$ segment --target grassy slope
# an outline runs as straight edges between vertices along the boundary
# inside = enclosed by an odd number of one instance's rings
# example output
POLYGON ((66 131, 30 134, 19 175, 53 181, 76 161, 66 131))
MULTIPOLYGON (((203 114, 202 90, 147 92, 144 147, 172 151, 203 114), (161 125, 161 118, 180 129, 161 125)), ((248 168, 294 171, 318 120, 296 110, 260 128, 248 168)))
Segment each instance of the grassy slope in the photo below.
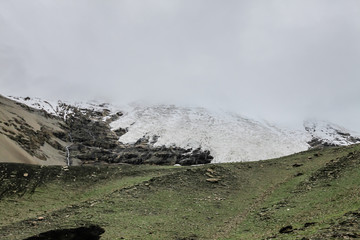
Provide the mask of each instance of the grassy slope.
MULTIPOLYGON (((58 228, 71 228, 93 223, 101 226, 106 230, 101 239, 259 239, 272 238, 281 239, 322 238, 331 232, 344 217, 345 212, 360 210, 360 168, 360 145, 356 145, 349 147, 305 152, 278 159, 258 162, 210 165, 194 167, 126 166, 112 167, 72 167, 66 172, 60 167, 42 167, 23 165, 0 165, 1 180, 0 193, 3 197, 0 201, 0 239, 22 239, 46 231, 58 228), (287 234, 280 234, 279 229, 290 224, 295 230, 287 234), (208 182, 209 174, 221 180, 217 183, 208 182), (37 221, 38 217, 44 217, 43 221, 37 221), (30 175, 24 177, 25 172, 30 175), (306 222, 309 226, 304 228, 306 222)), ((356 232, 360 229, 351 229, 356 232)))

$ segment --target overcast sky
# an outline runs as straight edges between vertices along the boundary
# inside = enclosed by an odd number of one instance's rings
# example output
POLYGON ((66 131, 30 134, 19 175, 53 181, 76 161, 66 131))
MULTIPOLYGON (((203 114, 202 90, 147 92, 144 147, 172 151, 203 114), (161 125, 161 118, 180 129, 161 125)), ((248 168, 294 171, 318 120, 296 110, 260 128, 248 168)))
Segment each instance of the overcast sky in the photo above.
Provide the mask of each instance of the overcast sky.
POLYGON ((360 0, 150 0, 86 0, 21 0, 0 0, 0 94, 7 95, 34 96, 51 99, 82 100, 100 99, 117 103, 125 103, 139 100, 192 105, 232 110, 243 115, 263 117, 272 121, 286 123, 298 121, 311 117, 326 119, 360 132, 360 0))

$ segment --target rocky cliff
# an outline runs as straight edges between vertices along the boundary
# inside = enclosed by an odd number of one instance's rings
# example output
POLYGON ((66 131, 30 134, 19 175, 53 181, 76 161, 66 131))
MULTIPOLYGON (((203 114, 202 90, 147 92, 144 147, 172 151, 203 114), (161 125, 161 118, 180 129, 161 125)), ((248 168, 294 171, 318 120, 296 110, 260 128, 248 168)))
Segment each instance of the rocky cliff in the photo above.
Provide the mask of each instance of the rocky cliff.
MULTIPOLYGON (((33 108, 21 102, 16 102, 0 96, 1 117, 1 127, 0 134, 7 138, 13 145, 17 145, 18 149, 13 151, 14 154, 10 153, 2 155, 0 161, 5 162, 25 162, 41 164, 119 164, 123 163, 132 164, 157 164, 172 165, 176 164, 185 165, 189 165, 210 163, 213 158, 208 151, 204 151, 199 148, 195 149, 175 147, 155 146, 145 137, 132 144, 123 144, 118 141, 119 137, 126 133, 126 129, 120 129, 112 130, 109 123, 117 119, 122 116, 121 112, 113 112, 106 108, 106 105, 96 106, 97 108, 84 107, 67 104, 59 101, 55 107, 48 102, 44 104, 50 108, 46 109, 39 104, 33 108), (32 161, 24 161, 13 156, 16 151, 24 150, 32 161), (53 157, 55 152, 57 155, 56 162, 48 160, 53 157), (35 126, 28 123, 34 121, 35 126)), ((31 98, 23 98, 22 101, 31 101, 31 98)), ((5 153, 5 148, 0 150, 5 153)))
POLYGON ((355 144, 360 142, 359 136, 337 125, 322 121, 305 121, 303 130, 294 130, 283 128, 265 121, 251 119, 229 112, 216 112, 201 108, 193 108, 170 105, 159 105, 155 106, 137 105, 126 107, 116 107, 112 105, 103 103, 83 103, 51 102, 36 98, 8 98, 1 97, 0 140, 8 145, 0 150, 1 161, 16 161, 43 164, 144 164, 191 165, 209 163, 245 161, 254 161, 279 157, 317 147, 326 147, 355 144), (26 156, 17 157, 5 149, 14 149, 10 152, 26 156))

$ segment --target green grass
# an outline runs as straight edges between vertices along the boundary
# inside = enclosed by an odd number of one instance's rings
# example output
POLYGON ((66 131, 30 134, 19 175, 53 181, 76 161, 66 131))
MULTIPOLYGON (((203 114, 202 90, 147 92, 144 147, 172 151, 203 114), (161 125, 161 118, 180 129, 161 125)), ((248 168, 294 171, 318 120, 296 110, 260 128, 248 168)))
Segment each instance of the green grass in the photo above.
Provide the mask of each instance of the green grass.
MULTIPOLYGON (((360 145, 354 145, 349 147, 313 150, 277 159, 256 162, 221 164, 192 167, 127 166, 76 167, 66 172, 45 167, 41 171, 34 169, 34 175, 49 171, 54 173, 48 175, 45 182, 36 187, 34 192, 28 191, 22 196, 3 186, 8 192, 0 201, 0 239, 22 239, 46 231, 63 228, 72 228, 92 224, 100 225, 106 230, 101 239, 264 239, 270 237, 277 239, 298 239, 315 236, 333 226, 336 221, 349 211, 356 211, 360 209, 360 160, 347 167, 342 168, 338 177, 311 181, 311 176, 315 176, 329 161, 346 156, 351 152, 360 152, 360 145), (290 224, 295 229, 292 233, 280 234, 279 229, 290 224), (207 182, 210 173, 221 180, 217 183, 207 182), (304 229, 304 224, 311 222, 316 223, 304 229), (44 217, 44 221, 36 221, 39 216, 44 217)), ((32 166, 21 166, 19 176, 30 168, 37 168, 32 166)), ((5 179, 7 184, 15 179, 5 179)), ((17 170, 11 167, 12 174, 17 170)))
MULTIPOLYGON (((264 210, 262 216, 259 215, 260 207, 249 216, 229 239, 260 239, 271 236, 277 239, 298 239, 302 237, 309 237, 320 230, 331 226, 332 221, 350 211, 355 211, 360 209, 360 167, 345 169, 340 178, 321 181, 319 185, 305 191, 298 192, 300 183, 308 178, 317 168, 311 168, 317 163, 311 162, 305 174, 300 177, 291 179, 277 188, 261 206, 264 210), (298 229, 291 234, 279 234, 279 228, 290 225, 298 229), (306 222, 314 222, 316 224, 308 228, 302 229, 306 222)), ((325 162, 342 155, 329 151, 318 161, 325 162)), ((353 148, 345 148, 340 152, 346 154, 354 149, 359 150, 358 145, 353 148)))

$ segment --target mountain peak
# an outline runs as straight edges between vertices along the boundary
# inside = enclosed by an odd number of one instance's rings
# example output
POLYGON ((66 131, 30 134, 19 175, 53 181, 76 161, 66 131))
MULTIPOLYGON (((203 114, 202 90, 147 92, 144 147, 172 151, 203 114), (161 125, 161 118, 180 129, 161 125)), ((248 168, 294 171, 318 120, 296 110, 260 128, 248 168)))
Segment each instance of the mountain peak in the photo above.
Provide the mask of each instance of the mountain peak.
POLYGON ((312 139, 309 143, 310 146, 314 147, 318 145, 335 146, 343 146, 358 143, 360 143, 360 135, 357 133, 349 130, 336 124, 327 121, 321 120, 311 119, 307 119, 309 120, 304 121, 304 127, 307 132, 311 135, 312 139))
POLYGON ((275 123, 270 123, 264 120, 260 121, 245 117, 238 114, 219 110, 217 111, 199 107, 188 107, 162 104, 154 105, 136 102, 129 105, 115 106, 108 103, 91 102, 87 103, 72 103, 60 101, 52 102, 37 98, 25 98, 11 97, 13 100, 60 118, 66 121, 81 112, 90 121, 104 122, 113 133, 118 136, 120 144, 131 146, 138 144, 156 148, 180 148, 190 152, 198 149, 209 152, 214 158, 213 163, 222 162, 253 161, 279 157, 306 150, 312 147, 347 145, 360 142, 359 135, 337 125, 326 121, 310 120, 304 121, 303 129, 297 130, 281 127, 275 123))

